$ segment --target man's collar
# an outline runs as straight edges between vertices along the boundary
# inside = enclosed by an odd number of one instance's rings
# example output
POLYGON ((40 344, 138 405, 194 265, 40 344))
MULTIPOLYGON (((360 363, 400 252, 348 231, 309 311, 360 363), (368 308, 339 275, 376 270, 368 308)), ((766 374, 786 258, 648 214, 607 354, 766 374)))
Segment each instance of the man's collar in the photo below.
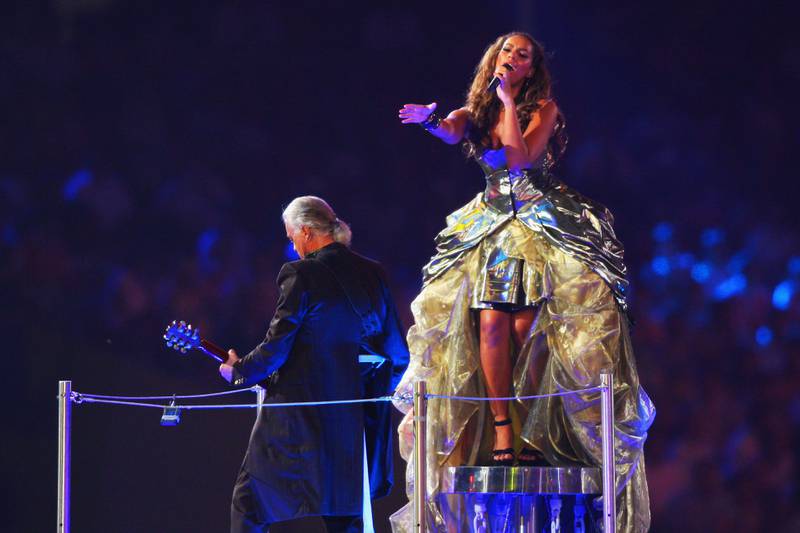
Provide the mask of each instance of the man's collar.
POLYGON ((316 257, 322 250, 330 249, 332 250, 336 248, 344 246, 343 244, 334 241, 313 251, 306 254, 305 258, 307 259, 311 258, 312 259, 316 257))

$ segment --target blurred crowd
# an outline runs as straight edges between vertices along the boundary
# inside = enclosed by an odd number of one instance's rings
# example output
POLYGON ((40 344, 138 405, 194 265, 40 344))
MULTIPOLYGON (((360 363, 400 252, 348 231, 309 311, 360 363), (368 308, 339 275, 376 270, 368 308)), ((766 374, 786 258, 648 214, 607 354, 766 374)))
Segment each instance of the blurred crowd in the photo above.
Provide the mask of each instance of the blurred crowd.
POLYGON ((636 325, 633 332, 644 384, 660 410, 646 450, 655 524, 663 531, 683 529, 688 515, 697 531, 791 531, 800 526, 798 507, 798 465, 796 449, 800 435, 800 294, 800 258, 796 236, 778 228, 758 224, 742 231, 723 227, 707 228, 697 233, 690 222, 661 223, 653 228, 650 258, 636 275, 634 302, 636 325))

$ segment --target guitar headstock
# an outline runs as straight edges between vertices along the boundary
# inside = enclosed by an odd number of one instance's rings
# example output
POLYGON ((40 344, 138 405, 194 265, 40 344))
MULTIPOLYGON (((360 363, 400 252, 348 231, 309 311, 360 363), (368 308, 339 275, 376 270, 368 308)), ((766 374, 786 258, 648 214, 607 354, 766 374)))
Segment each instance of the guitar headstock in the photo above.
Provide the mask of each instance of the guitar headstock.
POLYGON ((188 324, 184 321, 178 321, 174 320, 167 328, 163 337, 166 342, 166 346, 184 354, 189 350, 199 348, 202 341, 199 329, 193 328, 191 324, 188 324))

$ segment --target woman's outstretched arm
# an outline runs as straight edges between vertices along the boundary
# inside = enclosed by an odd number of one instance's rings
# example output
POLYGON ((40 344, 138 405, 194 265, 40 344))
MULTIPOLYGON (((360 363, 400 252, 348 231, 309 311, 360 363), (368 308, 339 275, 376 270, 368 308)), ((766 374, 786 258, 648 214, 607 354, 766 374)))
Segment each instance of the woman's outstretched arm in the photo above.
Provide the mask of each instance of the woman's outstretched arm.
POLYGON ((422 124, 428 131, 448 144, 455 144, 459 142, 463 139, 468 119, 468 112, 463 108, 458 109, 450 113, 448 116, 437 123, 432 117, 437 106, 435 102, 427 105, 413 104, 405 104, 399 111, 399 117, 403 124, 422 124))

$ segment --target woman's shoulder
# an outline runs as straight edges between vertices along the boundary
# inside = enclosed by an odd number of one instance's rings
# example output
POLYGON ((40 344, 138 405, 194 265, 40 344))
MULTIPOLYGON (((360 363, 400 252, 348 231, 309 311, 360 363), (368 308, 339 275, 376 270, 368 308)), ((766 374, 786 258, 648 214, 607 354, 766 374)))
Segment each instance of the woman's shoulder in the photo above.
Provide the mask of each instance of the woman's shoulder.
POLYGON ((556 120, 559 114, 559 109, 554 99, 550 98, 546 98, 537 101, 535 106, 532 106, 529 116, 532 124, 544 124, 555 123, 556 120))
POLYGON ((548 113, 557 112, 558 108, 557 104, 554 98, 548 97, 539 100, 536 102, 536 106, 533 112, 548 113))

